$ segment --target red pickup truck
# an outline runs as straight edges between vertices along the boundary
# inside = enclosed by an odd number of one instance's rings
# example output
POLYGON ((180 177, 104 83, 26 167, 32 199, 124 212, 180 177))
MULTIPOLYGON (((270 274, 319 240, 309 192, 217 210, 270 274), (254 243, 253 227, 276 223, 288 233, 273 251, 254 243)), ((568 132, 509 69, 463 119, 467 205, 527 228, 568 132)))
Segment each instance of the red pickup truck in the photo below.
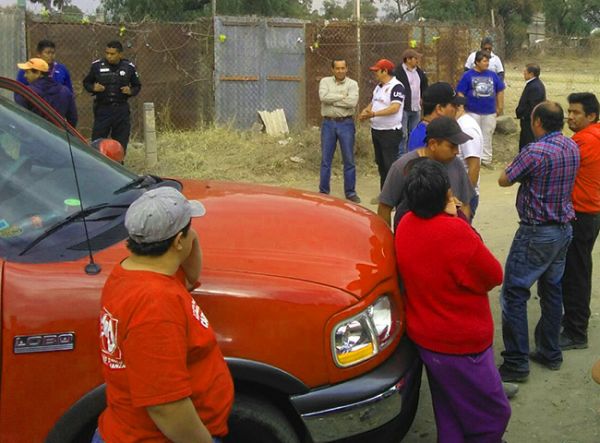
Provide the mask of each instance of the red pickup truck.
POLYGON ((201 241, 204 258, 201 285, 192 293, 210 319, 234 379, 236 398, 230 422, 229 442, 289 443, 343 441, 397 441, 406 433, 415 414, 422 368, 413 346, 404 335, 403 310, 395 266, 392 235, 386 225, 370 211, 349 202, 314 193, 242 183, 183 180, 137 175, 94 150, 39 97, 15 81, 0 78, 0 88, 26 96, 41 117, 0 95, 0 287, 1 309, 0 442, 89 442, 105 400, 99 353, 99 301, 101 288, 112 267, 127 255, 123 219, 127 206, 146 190, 158 186, 172 186, 205 205, 208 216, 192 221, 201 241))

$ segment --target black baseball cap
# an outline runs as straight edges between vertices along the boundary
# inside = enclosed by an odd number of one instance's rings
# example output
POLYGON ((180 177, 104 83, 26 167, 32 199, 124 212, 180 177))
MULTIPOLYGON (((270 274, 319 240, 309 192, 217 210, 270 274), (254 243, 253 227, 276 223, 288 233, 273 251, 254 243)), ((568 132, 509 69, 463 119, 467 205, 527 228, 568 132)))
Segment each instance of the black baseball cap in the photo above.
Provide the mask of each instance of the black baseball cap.
POLYGON ((443 82, 436 82, 427 87, 423 94, 423 102, 429 103, 434 105, 451 103, 457 105, 464 105, 466 101, 465 97, 458 96, 453 88, 449 83, 443 82))
POLYGON ((426 126, 426 141, 432 138, 435 139, 446 140, 456 145, 462 144, 472 139, 472 137, 462 131, 456 120, 449 117, 442 116, 434 119, 426 126))

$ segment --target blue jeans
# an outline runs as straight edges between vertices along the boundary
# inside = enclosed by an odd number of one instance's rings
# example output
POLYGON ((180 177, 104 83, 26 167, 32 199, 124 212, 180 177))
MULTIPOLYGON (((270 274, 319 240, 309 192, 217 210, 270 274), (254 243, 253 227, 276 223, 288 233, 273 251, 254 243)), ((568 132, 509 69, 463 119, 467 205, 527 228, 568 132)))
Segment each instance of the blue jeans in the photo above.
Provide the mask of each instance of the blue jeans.
POLYGON ((527 309, 527 302, 530 297, 530 289, 537 280, 541 311, 540 318, 535 329, 535 340, 536 350, 549 362, 562 362, 562 354, 559 345, 559 340, 562 312, 562 291, 561 282, 565 267, 567 249, 572 238, 572 227, 569 223, 561 225, 529 226, 521 224, 515 235, 505 266, 505 276, 500 298, 502 313, 502 330, 505 349, 502 353, 505 367, 515 371, 529 372, 528 356, 529 352, 527 309))
POLYGON ((402 129, 405 135, 400 144, 398 157, 408 152, 407 151, 408 141, 411 134, 413 130, 418 124, 420 120, 421 116, 421 111, 403 111, 402 125, 402 129))
MULTIPOLYGON (((92 438, 92 439, 91 443, 105 443, 101 436, 100 435, 98 429, 96 429, 96 430, 92 438)), ((222 443, 222 441, 221 439, 217 437, 213 437, 213 443, 222 443)))
POLYGON ((337 141, 339 141, 344 167, 344 190, 346 198, 356 195, 355 184, 356 186, 356 171, 354 159, 355 129, 355 124, 353 118, 348 118, 343 120, 339 121, 324 118, 321 129, 321 138, 322 158, 321 162, 319 192, 329 194, 330 188, 331 167, 336 147, 337 141))

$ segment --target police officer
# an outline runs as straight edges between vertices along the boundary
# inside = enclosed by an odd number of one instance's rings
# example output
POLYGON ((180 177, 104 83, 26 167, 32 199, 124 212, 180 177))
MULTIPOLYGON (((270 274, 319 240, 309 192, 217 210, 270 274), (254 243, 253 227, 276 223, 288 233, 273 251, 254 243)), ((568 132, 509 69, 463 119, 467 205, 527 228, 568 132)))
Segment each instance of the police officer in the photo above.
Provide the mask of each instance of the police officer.
POLYGON ((129 97, 137 95, 141 88, 139 75, 134 64, 128 60, 123 58, 123 45, 118 41, 112 41, 106 44, 105 58, 94 61, 88 74, 83 81, 84 88, 95 96, 94 103, 94 121, 91 140, 110 137, 120 142, 122 146, 126 150, 130 134, 130 111, 127 101, 129 97))

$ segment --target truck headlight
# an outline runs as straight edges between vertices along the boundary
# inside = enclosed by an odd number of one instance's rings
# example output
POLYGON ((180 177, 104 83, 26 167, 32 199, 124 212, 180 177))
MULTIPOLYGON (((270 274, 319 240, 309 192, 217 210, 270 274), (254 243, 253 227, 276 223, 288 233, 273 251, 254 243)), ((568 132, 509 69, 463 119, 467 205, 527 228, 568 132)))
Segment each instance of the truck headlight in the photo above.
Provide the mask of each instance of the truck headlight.
POLYGON ((334 327, 332 337, 332 347, 335 363, 341 367, 348 367, 371 358, 392 342, 398 331, 398 322, 392 302, 389 296, 382 296, 363 311, 356 315, 339 323, 334 327))

